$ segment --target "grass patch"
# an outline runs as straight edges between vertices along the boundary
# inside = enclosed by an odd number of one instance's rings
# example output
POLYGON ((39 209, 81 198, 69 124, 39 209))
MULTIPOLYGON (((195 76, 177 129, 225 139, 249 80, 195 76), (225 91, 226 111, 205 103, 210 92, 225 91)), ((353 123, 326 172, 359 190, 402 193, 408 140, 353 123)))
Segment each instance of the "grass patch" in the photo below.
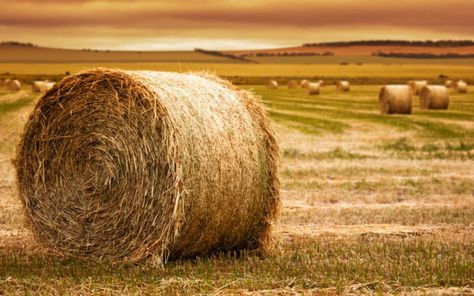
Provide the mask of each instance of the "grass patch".
POLYGON ((330 236, 311 238, 297 238, 278 242, 269 255, 263 258, 249 253, 239 255, 229 254, 172 262, 163 269, 144 266, 114 266, 106 264, 89 264, 79 261, 46 255, 40 256, 33 256, 23 253, 21 249, 0 250, 0 266, 1 290, 7 294, 14 292, 64 294, 75 292, 90 294, 104 293, 183 294, 206 294, 224 291, 231 294, 241 290, 252 291, 272 289, 322 289, 332 287, 341 294, 347 286, 359 283, 380 282, 371 286, 371 290, 381 292, 401 286, 427 286, 434 287, 467 286, 472 284, 474 253, 474 246, 472 237, 460 235, 454 236, 448 235, 436 236, 426 235, 408 237, 386 236, 360 236, 339 238, 330 236))
POLYGON ((17 100, 10 102, 4 103, 0 103, 0 116, 2 116, 8 113, 16 111, 26 106, 34 100, 34 99, 33 95, 28 95, 22 97, 17 100))

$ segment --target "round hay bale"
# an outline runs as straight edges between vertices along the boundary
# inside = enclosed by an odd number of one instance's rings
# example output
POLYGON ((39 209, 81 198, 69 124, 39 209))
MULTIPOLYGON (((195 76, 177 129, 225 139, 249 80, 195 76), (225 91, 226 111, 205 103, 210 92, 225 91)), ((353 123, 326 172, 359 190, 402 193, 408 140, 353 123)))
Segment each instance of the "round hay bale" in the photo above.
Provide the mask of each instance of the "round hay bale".
POLYGON ((9 79, 5 81, 5 86, 6 90, 13 91, 19 91, 21 89, 21 85, 20 81, 16 80, 11 80, 9 79))
POLYGON ((274 89, 274 90, 278 88, 278 84, 275 80, 271 80, 267 82, 267 88, 270 89, 274 89))
POLYGON ((287 84, 289 89, 293 89, 298 88, 298 82, 294 80, 289 80, 287 84))
POLYGON ((412 106, 412 91, 410 87, 406 85, 389 85, 382 87, 379 96, 379 104, 380 110, 382 114, 411 114, 412 106))
POLYGON ((465 81, 461 80, 460 80, 456 82, 454 86, 454 90, 458 93, 467 93, 468 91, 468 85, 465 81))
POLYGON ((34 81, 32 84, 32 91, 36 93, 44 93, 51 89, 54 85, 55 84, 54 82, 46 81, 34 81))
POLYGON ((425 80, 421 81, 409 81, 408 84, 411 88, 414 95, 419 95, 423 87, 427 86, 428 84, 429 83, 425 80))
POLYGON ((277 172, 278 146, 263 109, 251 92, 237 89, 229 83, 211 75, 142 71, 125 71, 97 69, 83 72, 64 78, 40 99, 27 123, 19 145, 16 159, 19 195, 24 207, 28 223, 39 241, 62 254, 90 260, 104 259, 122 262, 135 262, 150 256, 157 262, 164 263, 169 258, 180 258, 222 250, 267 248, 271 224, 279 206, 279 182, 277 172))
POLYGON ((307 94, 310 95, 319 95, 320 93, 320 84, 318 83, 309 83, 307 87, 307 94))
POLYGON ((319 87, 323 87, 325 85, 325 81, 323 80, 319 80, 317 83, 321 86, 319 87))
POLYGON ((301 80, 300 84, 301 88, 307 88, 310 82, 311 81, 305 80, 301 80))
POLYGON ((347 81, 338 81, 336 84, 336 89, 339 91, 345 92, 349 92, 350 90, 350 83, 347 81))
POLYGON ((453 81, 451 80, 446 80, 444 84, 445 86, 445 87, 449 88, 453 87, 453 81))
POLYGON ((442 109, 440 110, 448 109, 449 101, 449 93, 448 89, 444 86, 425 86, 422 90, 420 94, 420 109, 442 109))

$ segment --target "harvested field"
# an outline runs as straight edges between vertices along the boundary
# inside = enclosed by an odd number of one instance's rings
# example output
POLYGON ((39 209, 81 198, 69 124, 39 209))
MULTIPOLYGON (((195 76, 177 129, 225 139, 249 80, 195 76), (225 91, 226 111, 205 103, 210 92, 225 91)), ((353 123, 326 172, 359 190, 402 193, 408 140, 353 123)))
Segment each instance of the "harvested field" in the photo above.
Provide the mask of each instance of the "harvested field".
POLYGON ((16 142, 37 97, 27 87, 16 93, 10 93, 0 90, 0 294, 69 294, 158 294, 295 294, 299 293, 316 294, 366 293, 474 294, 474 93, 451 94, 449 110, 420 110, 418 100, 413 100, 412 115, 380 115, 378 104, 379 85, 369 86, 351 85, 351 93, 337 92, 335 88, 327 88, 317 97, 307 95, 304 88, 269 90, 262 86, 244 86, 260 95, 274 124, 281 150, 282 212, 274 227, 272 236, 273 244, 268 255, 263 257, 253 252, 229 253, 172 261, 163 269, 148 265, 118 265, 110 263, 92 264, 64 257, 41 248, 25 226, 15 182, 15 171, 12 163, 16 142))

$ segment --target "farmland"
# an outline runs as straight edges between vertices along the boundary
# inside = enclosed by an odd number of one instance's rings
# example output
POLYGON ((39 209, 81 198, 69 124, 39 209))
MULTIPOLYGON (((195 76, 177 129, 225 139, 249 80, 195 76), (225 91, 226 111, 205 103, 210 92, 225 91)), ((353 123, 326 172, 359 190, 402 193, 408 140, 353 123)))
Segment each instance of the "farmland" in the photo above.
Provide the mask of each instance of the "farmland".
MULTIPOLYGON (((59 256, 38 246, 25 225, 15 184, 15 173, 12 163, 16 143, 25 121, 37 99, 26 85, 18 94, 0 90, 0 293, 65 294, 162 293, 171 294, 207 293, 212 294, 324 293, 328 294, 381 292, 398 294, 411 292, 465 294, 474 293, 474 94, 452 94, 448 111, 419 110, 416 98, 412 115, 381 115, 378 110, 377 97, 380 87, 373 82, 381 79, 422 77, 435 78, 441 73, 454 77, 473 77, 473 68, 460 66, 410 65, 262 65, 218 64, 114 64, 102 65, 133 69, 175 70, 179 71, 209 69, 223 75, 264 76, 270 74, 277 76, 369 77, 373 85, 353 85, 350 93, 337 93, 333 85, 324 87, 320 96, 308 96, 300 89, 267 90, 260 85, 242 85, 260 95, 276 129, 281 151, 282 211, 274 227, 272 248, 266 256, 250 252, 240 254, 228 253, 171 262, 163 269, 146 264, 118 266, 106 263, 92 264, 59 256)), ((93 65, 73 64, 1 64, 0 71, 18 74, 53 74, 79 70, 93 65)))

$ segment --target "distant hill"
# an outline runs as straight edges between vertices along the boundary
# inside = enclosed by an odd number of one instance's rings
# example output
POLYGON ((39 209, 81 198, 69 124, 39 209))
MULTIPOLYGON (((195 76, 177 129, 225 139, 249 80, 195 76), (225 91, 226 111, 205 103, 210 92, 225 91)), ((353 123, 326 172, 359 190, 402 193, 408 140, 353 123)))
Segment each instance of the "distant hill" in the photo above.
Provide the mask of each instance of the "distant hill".
POLYGON ((368 56, 377 55, 377 53, 388 53, 405 57, 422 58, 426 56, 438 56, 458 58, 463 55, 469 56, 474 54, 474 41, 466 40, 423 41, 384 40, 365 40, 360 41, 337 42, 317 43, 306 43, 300 46, 283 48, 278 48, 255 50, 238 50, 228 51, 228 53, 249 58, 267 56, 308 56, 312 55, 319 56, 368 56))
POLYGON ((401 46, 424 47, 437 47, 444 48, 457 47, 474 46, 474 41, 470 40, 440 40, 434 41, 430 40, 422 41, 392 40, 359 40, 357 41, 331 42, 315 43, 307 43, 303 44, 303 47, 326 47, 328 46, 333 47, 356 46, 401 46))
POLYGON ((72 49, 63 49, 42 47, 29 43, 22 43, 10 41, 0 43, 0 63, 97 63, 101 62, 106 63, 142 63, 146 62, 163 63, 239 63, 243 61, 236 59, 230 59, 224 56, 211 55, 200 52, 192 51, 117 51, 84 49, 80 50, 72 49))

